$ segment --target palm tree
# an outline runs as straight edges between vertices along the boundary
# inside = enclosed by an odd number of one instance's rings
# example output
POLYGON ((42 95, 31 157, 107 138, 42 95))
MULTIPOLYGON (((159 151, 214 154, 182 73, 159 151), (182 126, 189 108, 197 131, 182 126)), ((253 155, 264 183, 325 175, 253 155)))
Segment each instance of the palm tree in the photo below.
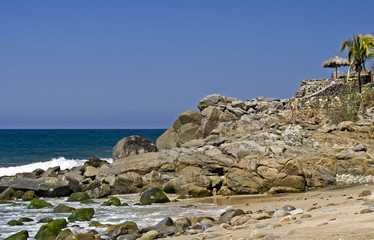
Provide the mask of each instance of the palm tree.
POLYGON ((359 91, 361 94, 361 73, 362 69, 365 69, 365 60, 371 56, 370 50, 374 47, 374 39, 372 35, 368 34, 365 35, 359 34, 357 36, 353 35, 353 39, 348 39, 344 40, 341 47, 341 51, 344 51, 347 47, 348 49, 348 57, 350 64, 347 76, 347 82, 349 77, 351 69, 355 70, 358 74, 359 91))

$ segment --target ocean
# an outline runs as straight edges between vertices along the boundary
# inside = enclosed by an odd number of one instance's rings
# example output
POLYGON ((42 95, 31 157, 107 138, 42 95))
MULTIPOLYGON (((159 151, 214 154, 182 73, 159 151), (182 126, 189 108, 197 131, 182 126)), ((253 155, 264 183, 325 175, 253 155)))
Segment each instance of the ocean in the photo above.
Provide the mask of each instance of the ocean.
POLYGON ((82 164, 90 157, 96 156, 112 162, 112 149, 117 142, 124 137, 134 135, 138 135, 154 142, 166 129, 52 129, 50 130, 46 129, 38 130, 34 129, 26 130, 15 130, 0 130, 0 176, 9 175, 13 175, 20 172, 29 172, 39 168, 46 170, 50 167, 59 166, 63 169, 67 169, 82 164))
MULTIPOLYGON (((102 130, 96 129, 94 130, 0 130, 0 176, 13 175, 18 172, 30 172, 37 168, 45 169, 55 166, 59 166, 64 169, 83 164, 89 157, 96 156, 112 162, 112 147, 123 137, 134 135, 139 135, 154 142, 166 129, 146 129, 102 130)), ((175 220, 182 217, 203 216, 217 217, 230 207, 204 203, 186 204, 182 201, 163 204, 154 204, 146 206, 140 206, 136 204, 140 198, 139 194, 116 195, 129 206, 118 207, 101 205, 106 199, 94 199, 94 203, 83 205, 77 202, 67 202, 67 197, 57 198, 42 198, 55 207, 62 203, 74 208, 91 207, 96 210, 92 221, 98 221, 103 224, 118 224, 127 221, 135 221, 140 228, 153 226, 166 217, 171 217, 175 220)), ((3 239, 22 230, 27 230, 31 240, 43 224, 38 221, 44 217, 57 218, 67 218, 71 213, 53 213, 53 208, 28 209, 29 201, 14 200, 12 203, 0 204, 0 238, 3 239), (7 223, 11 220, 18 219, 22 217, 29 217, 34 221, 24 223, 25 225, 10 227, 7 223)), ((101 235, 105 235, 106 228, 96 228, 89 225, 90 222, 69 222, 67 227, 74 233, 84 233, 94 229, 101 235)), ((173 200, 178 196, 168 196, 173 200)))

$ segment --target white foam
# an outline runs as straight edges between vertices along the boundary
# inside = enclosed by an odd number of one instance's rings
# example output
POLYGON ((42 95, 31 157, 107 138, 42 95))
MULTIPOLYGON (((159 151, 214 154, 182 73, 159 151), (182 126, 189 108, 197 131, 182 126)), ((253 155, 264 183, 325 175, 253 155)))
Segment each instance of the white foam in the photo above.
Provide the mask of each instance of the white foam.
MULTIPOLYGON (((61 171, 62 170, 66 169, 70 169, 77 166, 83 165, 86 160, 87 162, 87 159, 82 160, 80 159, 67 159, 63 157, 58 157, 60 158, 53 158, 49 161, 43 162, 38 162, 25 165, 18 166, 12 167, 4 167, 0 168, 0 176, 11 176, 16 174, 17 173, 27 172, 31 172, 36 169, 41 169, 46 170, 51 167, 60 166, 61 171)), ((110 158, 104 159, 106 158, 102 158, 102 160, 105 160, 111 163, 114 161, 110 158)))

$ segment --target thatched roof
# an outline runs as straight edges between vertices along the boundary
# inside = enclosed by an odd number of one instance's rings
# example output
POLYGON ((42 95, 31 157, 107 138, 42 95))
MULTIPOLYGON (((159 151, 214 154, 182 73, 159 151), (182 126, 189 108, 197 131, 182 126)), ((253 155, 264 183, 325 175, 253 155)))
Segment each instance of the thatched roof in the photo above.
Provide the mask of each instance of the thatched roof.
POLYGON ((334 68, 342 66, 348 66, 349 64, 349 63, 348 59, 343 58, 336 56, 330 59, 329 59, 322 63, 322 67, 327 68, 334 68))

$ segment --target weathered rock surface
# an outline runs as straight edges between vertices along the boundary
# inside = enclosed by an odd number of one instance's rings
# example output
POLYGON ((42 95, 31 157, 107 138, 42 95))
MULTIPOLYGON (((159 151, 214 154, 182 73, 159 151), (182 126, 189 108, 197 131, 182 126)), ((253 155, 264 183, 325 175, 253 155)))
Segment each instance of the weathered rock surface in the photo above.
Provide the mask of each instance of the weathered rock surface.
POLYGON ((114 162, 117 159, 129 156, 134 155, 150 152, 157 152, 157 148, 155 144, 151 141, 143 138, 139 136, 135 135, 135 136, 126 137, 120 140, 114 147, 112 153, 114 162))
POLYGON ((9 187, 18 190, 34 190, 38 196, 50 197, 61 196, 67 196, 71 191, 68 181, 64 181, 58 178, 54 177, 42 177, 37 179, 23 178, 5 177, 0 178, 0 189, 5 189, 9 187))

